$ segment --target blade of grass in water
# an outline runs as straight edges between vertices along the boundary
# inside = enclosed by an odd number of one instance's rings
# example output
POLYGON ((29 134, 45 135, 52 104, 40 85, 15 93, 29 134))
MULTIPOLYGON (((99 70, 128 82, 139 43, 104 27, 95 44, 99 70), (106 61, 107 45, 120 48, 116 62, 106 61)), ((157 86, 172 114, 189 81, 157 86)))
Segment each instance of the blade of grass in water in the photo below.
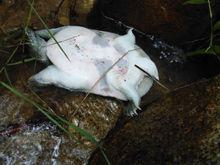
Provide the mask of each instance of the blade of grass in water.
POLYGON ((102 156, 103 154, 103 156, 105 160, 108 165, 112 165, 111 164, 107 156, 104 151, 101 147, 98 148, 100 149, 102 156))
POLYGON ((30 58, 26 59, 12 63, 7 64, 7 66, 14 66, 26 63, 31 62, 36 60, 36 58, 30 58))
POLYGON ((208 48, 204 51, 207 52, 209 51, 209 48, 210 50, 213 45, 213 16, 211 4, 210 0, 207 0, 208 4, 209 13, 210 21, 210 39, 208 48))
POLYGON ((10 85, 11 87, 12 85, 12 84, 7 71, 6 66, 4 69, 5 76, 10 85))
POLYGON ((2 68, 1 67, 0 74, 1 74, 5 67, 10 61, 17 51, 19 46, 17 46, 13 51, 7 60, 2 68))
POLYGON ((33 11, 33 8, 31 6, 33 6, 35 2, 33 1, 35 0, 32 0, 31 4, 30 8, 27 19, 26 20, 24 31, 26 32, 27 29, 30 22, 33 11))
POLYGON ((64 54, 69 61, 71 60, 69 58, 63 49, 53 35, 44 21, 38 13, 31 2, 29 1, 31 0, 27 0, 28 3, 32 9, 35 14, 39 19, 49 34, 52 39, 53 37, 53 39, 60 49, 64 54))

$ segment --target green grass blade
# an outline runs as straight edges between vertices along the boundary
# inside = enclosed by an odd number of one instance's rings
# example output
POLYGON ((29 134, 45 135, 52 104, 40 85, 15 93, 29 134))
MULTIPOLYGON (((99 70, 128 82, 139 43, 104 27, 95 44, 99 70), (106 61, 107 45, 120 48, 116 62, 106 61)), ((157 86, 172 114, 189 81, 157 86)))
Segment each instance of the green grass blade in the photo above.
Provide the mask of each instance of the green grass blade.
MULTIPOLYGON (((25 33, 27 29, 31 19, 33 11, 33 9, 31 6, 30 8, 27 19, 26 18, 25 29, 24 27, 25 33)), ((32 0, 31 5, 32 7, 34 4, 34 0, 32 0)))
POLYGON ((10 85, 11 87, 12 85, 12 84, 9 76, 7 70, 5 66, 4 70, 5 76, 10 85))
POLYGON ((196 5, 203 4, 207 3, 207 0, 188 0, 183 3, 184 5, 189 4, 196 5))
POLYGON ((30 58, 26 59, 12 63, 7 64, 7 66, 14 66, 26 63, 31 62, 36 60, 36 58, 30 58))
POLYGON ((105 160, 107 164, 107 165, 111 165, 110 161, 109 160, 102 147, 99 147, 101 153, 105 160))
POLYGON ((212 49, 212 46, 207 52, 206 49, 200 49, 187 53, 186 55, 190 57, 190 56, 203 55, 208 55, 206 54, 212 55, 216 55, 215 51, 212 49))
POLYGON ((5 67, 10 61, 13 57, 17 51, 19 46, 17 46, 13 51, 7 60, 2 68, 1 67, 0 74, 1 74, 5 67))

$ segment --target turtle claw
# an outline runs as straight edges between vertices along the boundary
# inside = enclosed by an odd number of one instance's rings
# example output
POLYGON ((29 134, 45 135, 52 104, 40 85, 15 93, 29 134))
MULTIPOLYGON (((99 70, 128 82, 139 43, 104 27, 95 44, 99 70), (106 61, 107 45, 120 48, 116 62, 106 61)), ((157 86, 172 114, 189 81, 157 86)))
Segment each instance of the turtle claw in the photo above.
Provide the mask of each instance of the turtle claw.
POLYGON ((133 116, 138 116, 137 110, 141 110, 140 106, 138 109, 132 102, 129 102, 125 109, 125 114, 128 116, 135 117, 133 116))

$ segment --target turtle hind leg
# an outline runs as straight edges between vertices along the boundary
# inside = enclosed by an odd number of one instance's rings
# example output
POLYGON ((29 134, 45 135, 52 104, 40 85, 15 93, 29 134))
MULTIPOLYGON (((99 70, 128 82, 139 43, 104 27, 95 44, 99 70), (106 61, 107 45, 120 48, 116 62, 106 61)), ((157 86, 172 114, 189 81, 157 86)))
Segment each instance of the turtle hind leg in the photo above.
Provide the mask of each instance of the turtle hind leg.
POLYGON ((136 91, 135 87, 130 84, 123 84, 121 88, 121 92, 127 97, 130 102, 129 106, 127 106, 126 111, 126 112, 128 116, 132 116, 137 115, 136 109, 137 111, 137 109, 141 110, 140 106, 139 108, 140 102, 140 96, 138 92, 136 91))

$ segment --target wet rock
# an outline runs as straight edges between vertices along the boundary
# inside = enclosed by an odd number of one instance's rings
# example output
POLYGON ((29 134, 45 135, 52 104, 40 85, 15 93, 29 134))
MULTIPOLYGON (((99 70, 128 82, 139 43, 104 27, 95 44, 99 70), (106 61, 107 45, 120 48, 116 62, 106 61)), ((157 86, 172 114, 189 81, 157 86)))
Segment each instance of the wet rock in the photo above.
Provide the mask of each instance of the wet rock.
MULTIPOLYGON (((108 16, 124 23, 131 26, 143 31, 148 34, 152 34, 171 41, 178 43, 199 38, 205 34, 209 35, 209 24, 206 23, 209 22, 208 13, 208 9, 207 5, 183 5, 184 0, 178 0, 174 1, 168 0, 157 0, 153 1, 147 0, 116 0, 106 1, 104 0, 100 2, 99 9, 101 8, 104 13, 108 16)), ((103 19, 95 20, 104 26, 110 26, 114 25, 114 21, 107 21, 105 18, 103 23, 103 19)), ((219 13, 217 5, 219 5, 217 1, 213 6, 216 6, 216 12, 213 13, 219 13)), ((103 18, 101 13, 96 14, 103 18)), ((119 23, 120 28, 120 22, 119 23)))
MULTIPOLYGON (((8 0, 4 0, 0 5, 0 28, 5 31, 16 27, 20 27, 25 26, 25 25, 28 15, 30 8, 29 4, 26 0, 14 1, 8 0)), ((62 0, 55 0, 45 1, 41 0, 39 1, 35 1, 34 6, 39 14, 44 20, 49 27, 54 26, 57 21, 56 12, 58 11, 58 7, 62 0)), ((31 20, 29 26, 31 26, 39 29, 40 28, 44 28, 44 27, 37 16, 33 13, 32 12, 31 20)))
POLYGON ((6 128, 11 125, 18 124, 22 124, 24 123, 33 116, 34 112, 31 110, 31 106, 27 105, 25 105, 23 101, 10 94, 5 94, 2 96, 0 96, 0 119, 1 117, 0 126, 0 131, 4 130, 6 128))
MULTIPOLYGON (((76 25, 81 25, 85 26, 87 23, 87 17, 97 0, 79 0, 81 1, 75 0, 49 0, 45 1, 43 0, 39 0, 34 2, 34 6, 39 14, 43 19, 47 25, 47 26, 52 27, 60 25, 69 25, 70 23, 76 25)), ((26 0, 16 1, 8 0, 4 0, 0 5, 0 25, 1 30, 6 31, 14 28, 21 27, 25 27, 26 23, 30 9, 30 6, 26 0)), ((30 20, 29 26, 33 27, 37 29, 46 29, 33 11, 30 20)))
POLYGON ((0 95, 0 119, 1 117, 0 124, 0 131, 2 131, 6 129, 11 125, 20 125, 24 124, 33 117, 35 113, 32 109, 32 106, 25 103, 23 100, 19 99, 14 95, 8 92, 4 92, 2 91, 0 95))
POLYGON ((84 26, 87 25, 87 19, 90 13, 94 7, 96 3, 99 0, 81 0, 79 1, 75 0, 73 5, 72 6, 72 14, 74 14, 73 19, 72 17, 72 22, 73 24, 84 25, 84 26))
POLYGON ((0 144, 1 148, 0 155, 0 160, 1 164, 17 164, 22 162, 24 163, 33 164, 37 162, 39 156, 51 156, 56 142, 54 138, 50 134, 50 132, 53 132, 55 128, 51 126, 45 126, 47 125, 44 126, 40 126, 26 127, 26 131, 24 131, 20 134, 14 136, 8 137, 1 137, 0 139, 1 143, 0 144), (52 149, 50 150, 46 152, 45 151, 46 145, 48 149, 52 149))
POLYGON ((19 133, 15 135, 8 137, 1 137, 0 140, 0 163, 3 164, 85 164, 86 161, 91 153, 91 151, 87 148, 95 148, 95 146, 88 142, 84 144, 79 143, 79 141, 61 133, 57 128, 57 127, 50 123, 45 122, 36 125, 30 124, 26 126, 25 130, 23 130, 19 133))
POLYGON ((70 23, 70 0, 64 0, 61 5, 59 9, 58 16, 59 23, 62 25, 69 25, 70 23))
MULTIPOLYGON (((220 76, 216 77, 216 78, 195 83, 184 88, 174 91, 144 109, 146 110, 139 115, 139 116, 131 120, 125 121, 117 130, 113 130, 104 143, 104 148, 106 148, 106 153, 112 164, 192 164, 220 164, 220 150, 219 146, 220 128, 220 113, 219 109, 220 101, 219 97, 220 89, 220 76)), ((102 164, 101 158, 97 151, 89 164, 102 164)))
MULTIPOLYGON (((68 139, 70 143, 70 139, 66 138, 59 134, 56 134, 57 130, 56 127, 48 123, 43 123, 39 125, 30 125, 26 127, 26 130, 19 134, 9 137, 0 138, 1 143, 0 144, 1 149, 0 154, 0 160, 1 164, 19 164, 23 163, 30 164, 34 164, 38 163, 47 164, 60 163, 59 159, 58 161, 58 157, 61 153, 60 152, 61 142, 63 137, 65 140, 68 139)), ((69 153, 64 153, 67 154, 69 153)))

